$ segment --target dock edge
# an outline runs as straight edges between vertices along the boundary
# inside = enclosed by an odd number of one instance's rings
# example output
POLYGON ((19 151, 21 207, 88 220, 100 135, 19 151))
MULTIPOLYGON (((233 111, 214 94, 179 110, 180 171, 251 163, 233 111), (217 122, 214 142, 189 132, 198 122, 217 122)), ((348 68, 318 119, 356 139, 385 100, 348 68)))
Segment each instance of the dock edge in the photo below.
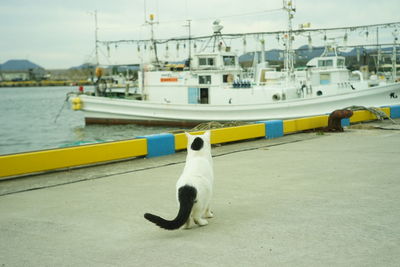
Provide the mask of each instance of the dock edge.
MULTIPOLYGON (((117 141, 63 148, 45 150, 14 154, 6 155, 0 155, 0 180, 14 178, 46 172, 88 166, 139 157, 145 157, 149 158, 169 155, 185 149, 187 140, 184 133, 175 134, 167 133, 156 134, 138 137, 128 140, 117 141)), ((326 127, 328 123, 328 115, 310 117, 286 120, 259 121, 252 124, 233 127, 214 129, 212 130, 211 144, 218 144, 262 138, 278 138, 285 135, 303 131, 326 127)), ((376 120, 378 118, 374 114, 367 110, 354 111, 353 116, 349 119, 342 119, 342 126, 347 126, 353 123, 376 120)), ((400 105, 395 105, 380 108, 384 113, 392 118, 400 118, 400 105)), ((198 131, 191 134, 200 134, 205 131, 198 131)))

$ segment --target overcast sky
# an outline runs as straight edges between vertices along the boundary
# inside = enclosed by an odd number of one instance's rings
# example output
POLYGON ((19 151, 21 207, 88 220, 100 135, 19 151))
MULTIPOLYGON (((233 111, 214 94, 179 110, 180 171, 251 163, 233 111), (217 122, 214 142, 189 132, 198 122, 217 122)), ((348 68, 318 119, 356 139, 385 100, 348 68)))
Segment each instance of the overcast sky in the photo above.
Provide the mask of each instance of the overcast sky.
MULTIPOLYGON (((94 10, 98 11, 99 40, 142 39, 149 38, 149 27, 144 25, 144 0, 138 0, 18 0, 0 0, 0 64, 10 59, 27 59, 47 69, 66 68, 79 65, 85 62, 94 62, 94 10)), ((211 34, 211 23, 219 17, 224 25, 223 33, 234 33, 283 30, 286 26, 286 14, 282 11, 273 11, 282 7, 282 0, 147 0, 146 5, 147 14, 154 13, 159 24, 155 26, 155 35, 160 38, 174 37, 187 35, 187 28, 183 27, 187 19, 191 20, 192 35, 197 36, 211 34)), ((301 23, 311 22, 312 28, 333 27, 372 24, 400 21, 400 0, 367 1, 363 0, 299 0, 294 2, 297 10, 293 21, 294 29, 301 23)), ((117 47, 101 47, 101 64, 125 63, 138 63, 137 45, 122 45, 117 47)), ((266 39, 266 50, 276 45, 273 40, 266 39)), ((248 46, 247 51, 256 49, 248 46)))

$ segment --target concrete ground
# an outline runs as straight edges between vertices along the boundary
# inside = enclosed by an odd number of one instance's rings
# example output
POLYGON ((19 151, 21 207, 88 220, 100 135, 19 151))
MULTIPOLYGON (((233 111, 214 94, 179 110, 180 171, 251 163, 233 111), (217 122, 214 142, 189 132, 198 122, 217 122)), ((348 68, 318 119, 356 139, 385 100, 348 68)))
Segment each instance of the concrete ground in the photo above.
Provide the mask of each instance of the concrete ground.
POLYGON ((185 153, 150 159, 139 159, 89 168, 54 173, 0 182, 0 266, 293 266, 400 266, 400 130, 392 129, 348 129, 343 133, 302 133, 271 140, 258 140, 213 148, 215 171, 215 189, 213 201, 214 218, 209 221, 209 225, 188 230, 165 231, 143 219, 144 212, 151 212, 169 218, 176 216, 175 183, 183 167, 185 153))

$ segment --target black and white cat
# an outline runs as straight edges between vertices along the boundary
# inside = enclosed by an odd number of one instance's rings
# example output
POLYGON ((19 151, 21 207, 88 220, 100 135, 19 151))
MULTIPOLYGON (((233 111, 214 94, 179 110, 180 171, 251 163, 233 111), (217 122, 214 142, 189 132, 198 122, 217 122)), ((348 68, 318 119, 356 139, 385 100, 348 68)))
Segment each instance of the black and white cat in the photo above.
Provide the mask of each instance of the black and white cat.
POLYGON ((206 131, 203 135, 193 135, 186 133, 188 140, 186 162, 182 173, 176 184, 176 194, 179 207, 179 212, 175 219, 170 221, 149 213, 144 214, 144 217, 164 229, 171 230, 179 229, 183 225, 188 229, 195 225, 204 226, 208 224, 207 218, 212 218, 213 215, 210 209, 210 204, 213 188, 213 182, 214 178, 213 171, 213 165, 211 153, 210 135, 210 131, 206 131))

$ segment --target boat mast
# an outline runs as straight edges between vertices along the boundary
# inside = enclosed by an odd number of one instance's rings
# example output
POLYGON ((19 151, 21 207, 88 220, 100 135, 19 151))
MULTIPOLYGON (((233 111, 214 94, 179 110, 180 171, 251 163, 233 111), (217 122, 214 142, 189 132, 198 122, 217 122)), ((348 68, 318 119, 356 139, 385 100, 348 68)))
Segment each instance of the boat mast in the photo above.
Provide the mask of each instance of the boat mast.
POLYGON ((394 39, 393 49, 392 62, 392 74, 393 82, 395 82, 397 78, 397 63, 396 65, 397 57, 397 53, 396 49, 398 38, 398 33, 396 29, 393 33, 394 39))
POLYGON ((99 65, 99 56, 98 49, 99 51, 98 38, 98 27, 97 14, 97 10, 94 11, 95 27, 95 51, 96 63, 96 67, 100 66, 99 65))
POLYGON ((189 55, 187 56, 189 56, 188 60, 189 70, 191 70, 191 20, 188 19, 187 22, 188 24, 184 26, 187 27, 188 27, 188 42, 189 50, 188 48, 189 52, 188 50, 189 55))
POLYGON ((296 10, 293 6, 293 4, 291 0, 283 0, 283 8, 288 14, 288 26, 287 31, 285 35, 286 38, 285 43, 285 53, 284 64, 284 68, 287 73, 287 78, 291 80, 294 72, 294 51, 292 45, 293 32, 292 31, 292 20, 294 16, 294 14, 296 10))
POLYGON ((158 22, 155 22, 154 19, 154 14, 150 14, 149 16, 150 20, 148 22, 146 19, 145 23, 149 25, 150 25, 151 31, 151 38, 150 40, 153 46, 155 56, 155 60, 158 66, 159 61, 157 51, 157 44, 155 39, 154 38, 154 24, 158 24, 158 22))
MULTIPOLYGON (((94 83, 95 85, 95 95, 98 96, 102 95, 101 91, 100 90, 100 80, 103 74, 103 72, 101 68, 99 66, 99 46, 98 33, 98 29, 97 10, 94 11, 95 32, 95 75, 97 78, 96 82, 94 83)), ((94 80, 93 76, 92 78, 92 82, 94 80)))

